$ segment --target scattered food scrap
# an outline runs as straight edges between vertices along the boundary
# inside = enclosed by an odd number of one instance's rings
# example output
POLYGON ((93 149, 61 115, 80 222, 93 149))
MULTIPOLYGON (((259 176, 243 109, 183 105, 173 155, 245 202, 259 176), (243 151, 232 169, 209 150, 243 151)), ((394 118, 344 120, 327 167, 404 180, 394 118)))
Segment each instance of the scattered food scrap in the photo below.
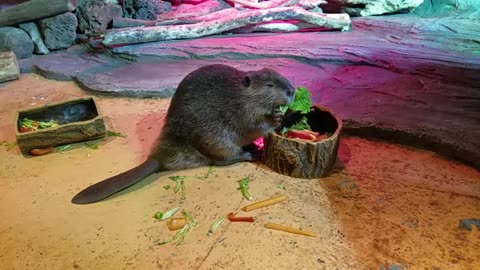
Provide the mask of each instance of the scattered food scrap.
MULTIPOLYGON (((213 167, 209 167, 209 168, 206 174, 202 176, 170 176, 169 179, 176 182, 176 184, 174 188, 174 193, 179 193, 177 192, 181 190, 181 199, 184 200, 186 199, 186 189, 185 180, 188 179, 197 179, 204 180, 206 179, 213 174, 214 170, 213 167)), ((170 188, 168 188, 163 187, 168 190, 170 188)))
POLYGON ((71 146, 69 143, 68 145, 64 145, 57 148, 57 151, 62 152, 71 147, 71 146))
POLYGON ((172 231, 178 230, 184 227, 187 223, 187 221, 185 217, 181 217, 177 218, 170 218, 166 223, 169 230, 172 231))
POLYGON ((183 243, 185 237, 191 229, 192 228, 197 224, 197 222, 189 213, 184 210, 182 213, 184 216, 187 222, 184 226, 173 238, 173 240, 177 240, 177 243, 175 244, 179 245, 183 243))
POLYGON ((171 186, 170 185, 166 185, 162 187, 166 190, 169 190, 171 186))
POLYGON ((6 151, 9 151, 14 148, 17 144, 16 142, 0 141, 0 146, 4 146, 6 147, 6 151))
POLYGON ((98 142, 85 142, 84 144, 89 148, 94 149, 98 149, 99 145, 98 146, 98 142))
POLYGON ((282 225, 273 223, 268 223, 264 225, 266 226, 265 227, 269 229, 277 230, 291 233, 296 234, 313 237, 317 237, 315 236, 317 235, 311 232, 305 231, 282 225))
POLYGON ((162 221, 168 219, 177 213, 180 208, 178 207, 169 210, 165 212, 158 211, 154 216, 154 218, 162 221))
POLYGON ((249 192, 249 187, 250 177, 247 176, 238 181, 240 186, 239 188, 244 198, 248 200, 252 200, 253 199, 249 192))
POLYGON ((225 221, 226 217, 227 216, 222 216, 218 218, 217 218, 211 226, 209 230, 207 235, 211 235, 209 234, 214 233, 215 230, 225 221))
POLYGON ((276 187, 279 189, 286 191, 286 189, 285 185, 277 185, 276 187))
POLYGON ((169 226, 169 222, 171 227, 174 231, 179 229, 174 229, 182 224, 184 224, 179 231, 175 234, 171 240, 165 241, 156 241, 155 244, 158 245, 163 245, 172 242, 176 241, 176 245, 178 245, 182 244, 186 236, 191 229, 195 226, 196 226, 197 222, 187 211, 183 210, 182 213, 183 217, 181 218, 175 218, 175 220, 170 221, 170 219, 167 223, 167 226, 169 226), (183 223, 182 219, 184 219, 186 223, 183 223))
POLYGON ((235 216, 232 212, 227 215, 228 219, 232 222, 254 222, 254 218, 252 217, 241 217, 235 216))
POLYGON ((268 199, 266 200, 261 201, 242 207, 241 210, 248 212, 256 209, 266 207, 275 204, 279 203, 287 199, 287 197, 283 195, 279 195, 268 199))
POLYGON ((111 130, 107 131, 107 136, 112 137, 118 137, 127 138, 127 136, 123 134, 117 132, 109 131, 111 130))
POLYGON ((186 199, 186 191, 185 180, 186 176, 172 176, 168 178, 176 182, 176 184, 174 188, 174 193, 179 193, 177 192, 181 189, 182 190, 181 195, 181 199, 184 200, 186 199))
POLYGON ((34 156, 36 156, 45 155, 53 152, 54 150, 54 148, 52 147, 47 147, 49 148, 34 149, 30 150, 30 154, 34 156))

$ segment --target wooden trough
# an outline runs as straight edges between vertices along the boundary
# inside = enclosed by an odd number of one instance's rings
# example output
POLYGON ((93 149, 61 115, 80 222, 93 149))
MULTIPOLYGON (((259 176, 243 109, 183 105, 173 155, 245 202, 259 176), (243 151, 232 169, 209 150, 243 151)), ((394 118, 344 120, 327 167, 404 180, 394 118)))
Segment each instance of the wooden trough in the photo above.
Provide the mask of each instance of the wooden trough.
POLYGON ((15 122, 15 126, 17 143, 22 153, 27 154, 34 149, 40 149, 94 139, 100 138, 106 136, 106 130, 103 118, 97 107, 93 98, 82 98, 49 105, 42 107, 17 112, 15 122), (20 132, 20 120, 26 118, 37 121, 47 121, 54 120, 58 122, 58 126, 26 132, 20 132))
POLYGON ((338 148, 342 129, 342 120, 326 107, 318 106, 313 106, 311 112, 307 114, 308 122, 313 131, 320 132, 321 134, 328 133, 332 135, 327 138, 317 142, 311 142, 287 138, 275 133, 271 133, 265 138, 264 145, 264 163, 273 170, 282 174, 298 178, 318 178, 325 177, 330 171, 337 159, 338 148))

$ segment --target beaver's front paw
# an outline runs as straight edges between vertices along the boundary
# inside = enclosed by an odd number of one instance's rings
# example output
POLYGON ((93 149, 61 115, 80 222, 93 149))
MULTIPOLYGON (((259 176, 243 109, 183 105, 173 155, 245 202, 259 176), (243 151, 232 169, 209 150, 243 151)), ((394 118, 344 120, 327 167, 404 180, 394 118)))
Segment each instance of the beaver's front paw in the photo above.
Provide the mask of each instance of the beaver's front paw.
POLYGON ((284 117, 282 111, 281 112, 280 108, 274 108, 272 116, 273 122, 275 126, 277 126, 281 125, 284 117))

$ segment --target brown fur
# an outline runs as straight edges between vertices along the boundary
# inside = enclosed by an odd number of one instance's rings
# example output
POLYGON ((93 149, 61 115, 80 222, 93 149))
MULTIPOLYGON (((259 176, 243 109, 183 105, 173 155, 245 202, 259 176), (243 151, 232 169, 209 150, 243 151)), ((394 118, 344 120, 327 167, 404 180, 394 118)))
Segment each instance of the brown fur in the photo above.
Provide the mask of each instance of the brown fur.
POLYGON ((140 181, 156 170, 176 170, 207 165, 226 165, 241 161, 253 160, 252 154, 244 149, 257 138, 267 135, 280 125, 282 117, 278 107, 290 103, 293 99, 295 91, 287 79, 273 70, 265 68, 257 71, 245 72, 226 65, 208 65, 191 72, 180 83, 172 99, 167 115, 165 125, 147 161, 138 167, 118 176, 113 177, 88 188, 74 198, 73 203, 88 203, 102 199, 140 181))

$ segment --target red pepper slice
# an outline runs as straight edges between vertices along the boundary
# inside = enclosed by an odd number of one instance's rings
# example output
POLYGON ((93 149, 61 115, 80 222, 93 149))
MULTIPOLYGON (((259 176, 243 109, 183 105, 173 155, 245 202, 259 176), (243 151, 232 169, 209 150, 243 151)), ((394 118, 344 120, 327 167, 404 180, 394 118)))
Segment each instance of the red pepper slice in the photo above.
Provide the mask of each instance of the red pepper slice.
POLYGON ((233 213, 229 213, 227 216, 230 221, 233 222, 254 222, 254 218, 252 217, 238 217, 234 216, 234 214, 233 213))
POLYGON ((315 140, 318 135, 318 132, 317 134, 313 134, 313 132, 307 132, 303 130, 302 131, 298 130, 290 130, 284 135, 288 138, 293 138, 311 141, 314 140, 315 140))

